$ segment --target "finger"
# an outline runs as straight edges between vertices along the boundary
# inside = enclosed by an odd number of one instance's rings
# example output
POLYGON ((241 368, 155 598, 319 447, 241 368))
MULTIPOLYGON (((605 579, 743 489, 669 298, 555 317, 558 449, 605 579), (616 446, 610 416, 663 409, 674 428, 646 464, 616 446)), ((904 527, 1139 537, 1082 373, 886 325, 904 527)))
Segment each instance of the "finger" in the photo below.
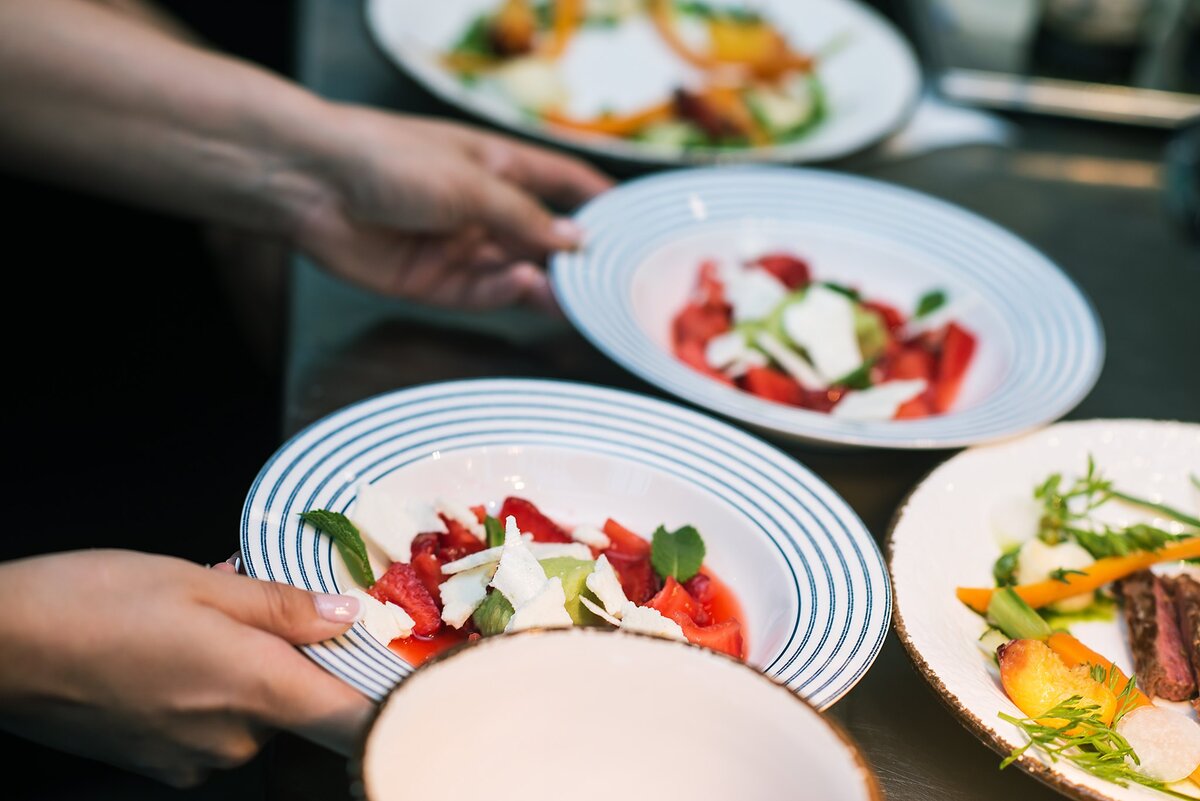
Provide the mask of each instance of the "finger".
POLYGON ((203 597, 201 601, 223 612, 233 619, 255 628, 275 635, 295 645, 319 642, 342 634, 358 619, 360 612, 359 600, 350 596, 308 592, 289 585, 208 570, 206 580, 201 584, 203 597))
POLYGON ((512 181, 559 209, 570 210, 613 186, 612 180, 580 160, 540 148, 505 140, 491 140, 482 147, 481 157, 485 168, 494 174, 512 181))
POLYGON ((514 185, 494 177, 484 177, 476 182, 473 192, 474 216, 495 238, 538 253, 576 249, 582 242, 582 231, 573 221, 563 218, 555 218, 531 196, 514 185))
POLYGON ((506 268, 475 277, 463 287, 464 295, 460 302, 464 307, 483 310, 505 307, 519 304, 536 305, 535 301, 548 294, 548 280, 543 270, 530 262, 519 262, 506 268))

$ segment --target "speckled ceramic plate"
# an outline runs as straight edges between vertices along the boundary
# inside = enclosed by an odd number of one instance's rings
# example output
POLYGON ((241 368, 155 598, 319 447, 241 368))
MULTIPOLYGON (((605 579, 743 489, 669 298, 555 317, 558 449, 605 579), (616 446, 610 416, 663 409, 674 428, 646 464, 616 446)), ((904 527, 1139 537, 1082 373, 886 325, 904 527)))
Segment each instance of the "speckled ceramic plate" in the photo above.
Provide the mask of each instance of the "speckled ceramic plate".
MULTIPOLYGON (((1031 498, 1033 488, 1055 471, 1070 477, 1084 473, 1090 453, 1103 473, 1125 491, 1200 514, 1200 498, 1189 480, 1189 474, 1200 474, 1200 425, 1132 420, 1098 420, 1062 423, 1012 441, 965 450, 933 471, 914 491, 898 513, 890 539, 889 560, 895 596, 895 626, 916 667, 967 729, 1003 755, 1025 742, 1018 728, 998 718, 1000 712, 1023 717, 1001 688, 992 660, 975 645, 986 626, 980 617, 955 599, 956 586, 993 586, 992 566, 1002 549, 994 533, 994 515, 1016 498, 1031 498)), ((1024 770, 1072 798, 1112 801, 1163 799, 1164 795, 1139 787, 1120 788, 1061 761, 1053 764, 1031 750, 1017 764, 1024 770)), ((1128 675, 1134 671, 1123 622, 1115 619, 1072 624, 1071 632, 1091 648, 1115 661, 1128 675)), ((1179 525, 1124 506, 1112 510, 1114 523, 1148 520, 1166 529, 1181 531, 1179 525)), ((1187 704, 1167 704, 1192 715, 1187 704)))

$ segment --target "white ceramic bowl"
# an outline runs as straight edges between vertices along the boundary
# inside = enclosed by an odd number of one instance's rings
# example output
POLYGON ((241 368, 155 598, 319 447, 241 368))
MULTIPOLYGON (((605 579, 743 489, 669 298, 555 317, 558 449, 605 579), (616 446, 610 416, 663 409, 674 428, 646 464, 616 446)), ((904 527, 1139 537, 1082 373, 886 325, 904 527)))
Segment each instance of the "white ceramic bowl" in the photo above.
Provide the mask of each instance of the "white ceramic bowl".
MULTIPOLYGON (((759 0, 756 4, 799 46, 812 51, 836 40, 844 43, 820 70, 829 108, 827 117, 803 139, 778 146, 717 151, 703 150, 687 151, 609 137, 590 136, 536 122, 506 99, 466 85, 441 65, 440 58, 479 13, 497 8, 502 0, 458 0, 436 4, 419 0, 367 0, 367 22, 374 37, 387 55, 440 99, 519 133, 615 159, 646 164, 681 164, 719 160, 799 162, 826 160, 852 153, 884 137, 904 121, 919 95, 921 79, 915 55, 900 33, 875 10, 848 0, 759 0)), ((580 32, 561 63, 575 113, 596 115, 602 107, 630 111, 665 99, 689 72, 657 38, 645 19, 625 24, 623 30, 591 29, 580 32)))
MULTIPOLYGON (((499 501, 511 494, 527 497, 564 524, 601 523, 610 516, 646 535, 659 526, 697 525, 707 544, 706 564, 730 586, 742 605, 751 665, 763 669, 822 709, 838 699, 865 673, 881 647, 890 613, 890 597, 882 557, 862 522, 831 488, 789 457, 733 427, 670 404, 614 390, 560 382, 512 379, 451 382, 398 391, 355 404, 314 424, 281 448, 260 473, 247 498, 242 521, 243 556, 250 575, 327 592, 353 586, 330 539, 301 524, 297 513, 312 509, 349 510, 360 482, 386 482, 393 490, 421 500, 443 499, 468 505, 499 501)), ((341 639, 305 648, 314 660, 372 697, 381 699, 412 667, 358 625, 341 639)))
MULTIPOLYGON (((890 540, 890 567, 896 600, 895 623, 899 635, 920 673, 969 730, 1003 755, 1024 742, 1018 728, 998 718, 1000 712, 1023 717, 1001 688, 991 659, 975 645, 986 624, 954 597, 956 586, 993 587, 992 566, 1001 553, 992 516, 1003 513, 1013 498, 1032 498, 1032 489, 1054 471, 1070 478, 1084 473, 1090 453, 1104 475, 1125 491, 1200 514, 1200 495, 1189 485, 1188 473, 1200 474, 1200 425, 1132 420, 1099 420, 1061 423, 1023 438, 962 452, 933 471, 910 496, 899 512, 890 540)), ((1052 764, 1031 750, 1017 763, 1024 769, 1072 798, 1127 801, 1165 797, 1139 787, 1122 788, 1100 780, 1062 761, 1052 764)), ((1070 631, 1092 649, 1116 662, 1128 675, 1134 672, 1123 621, 1116 620, 1074 623, 1070 631)), ((1178 525, 1127 507, 1118 508, 1113 524, 1150 520, 1163 528, 1179 530, 1178 525)), ((1190 714, 1187 704, 1174 704, 1179 711, 1190 714)))
POLYGON ((556 296, 570 319, 599 349, 642 378, 697 405, 776 434, 826 445, 921 449, 957 447, 1011 436, 1053 420, 1076 405, 1094 385, 1103 362, 1104 343, 1099 321, 1084 295, 1051 261, 1014 235, 967 211, 925 195, 878 181, 815 170, 760 167, 726 167, 675 171, 629 182, 593 200, 575 215, 590 237, 581 252, 556 254, 551 267, 556 296), (865 295, 911 311, 923 293, 939 287, 949 294, 948 311, 979 338, 959 399, 949 413, 913 421, 853 421, 767 401, 710 379, 675 358, 670 346, 671 323, 693 289, 702 259, 746 260, 774 250, 790 251, 808 260, 815 278, 859 286, 865 295))
POLYGON ((688 799, 694 801, 817 799, 824 801, 870 801, 883 798, 868 765, 844 733, 793 694, 737 661, 684 643, 596 630, 535 631, 485 640, 424 665, 386 699, 370 729, 356 767, 358 794, 369 801, 570 798, 576 801, 611 801, 615 799, 688 799))

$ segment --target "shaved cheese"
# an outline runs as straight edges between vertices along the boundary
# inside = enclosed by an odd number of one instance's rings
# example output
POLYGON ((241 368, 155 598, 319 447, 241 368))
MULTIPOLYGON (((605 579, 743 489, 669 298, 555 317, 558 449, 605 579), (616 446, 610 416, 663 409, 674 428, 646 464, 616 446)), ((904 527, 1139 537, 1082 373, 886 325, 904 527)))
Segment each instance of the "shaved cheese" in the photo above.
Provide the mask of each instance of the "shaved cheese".
POLYGON ((749 349, 747 338, 744 332, 735 329, 710 338, 705 347, 705 360, 710 367, 720 370, 729 366, 744 356, 749 349))
POLYGON ((444 581, 438 589, 443 606, 442 621, 455 628, 461 628, 486 597, 488 585, 496 569, 494 565, 489 564, 459 573, 444 581))
POLYGON ((436 512, 448 519, 453 520, 465 528, 482 541, 486 541, 486 529, 473 512, 465 505, 439 500, 436 506, 436 512))
POLYGON ((583 525, 575 527, 571 533, 572 538, 576 541, 597 549, 602 550, 608 548, 611 544, 610 538, 601 530, 593 526, 583 525))
MULTIPOLYGON (((479 551, 452 562, 447 563, 440 568, 443 575, 451 575, 489 564, 494 564, 499 561, 503 550, 503 546, 495 546, 495 547, 479 551)), ((526 542, 532 542, 532 535, 524 534, 521 539, 526 542)))
POLYGON ((873 420, 892 420, 900 406, 924 392, 927 386, 923 379, 888 381, 869 388, 848 393, 831 411, 832 416, 848 420, 868 421, 873 420))
POLYGON ((608 559, 603 554, 597 559, 592 573, 585 578, 585 583, 587 587, 600 601, 611 616, 619 618, 624 607, 628 601, 615 571, 608 559))
POLYGON ((686 637, 678 623, 662 615, 655 609, 648 607, 640 607, 631 602, 627 602, 622 610, 620 628, 625 631, 648 634, 677 640, 686 641, 686 637))
POLYGON ((506 633, 530 628, 567 627, 573 625, 572 618, 565 608, 566 598, 561 579, 556 576, 546 580, 543 573, 543 581, 540 589, 521 604, 514 604, 515 611, 505 628, 506 633))
POLYGON ((560 557, 566 557, 585 560, 592 560, 592 553, 588 546, 581 543, 552 543, 530 542, 528 548, 538 560, 560 557))
POLYGON ((506 536, 497 569, 490 585, 498 590, 516 609, 540 593, 547 579, 544 571, 517 528, 514 517, 508 516, 506 526, 506 536))
POLYGON ((770 273, 761 269, 729 271, 725 284, 725 295, 732 308, 734 321, 739 322, 760 319, 769 315, 788 295, 788 288, 770 273))
POLYGON ((403 608, 391 602, 383 603, 359 588, 352 588, 345 591, 345 595, 355 597, 360 603, 360 621, 369 634, 384 644, 390 643, 393 639, 410 637, 415 624, 413 620, 403 608))
POLYGON ((813 284, 801 300, 786 307, 782 315, 783 330, 791 341, 804 349, 817 372, 827 384, 843 378, 860 367, 863 361, 856 333, 853 302, 845 295, 819 284, 813 284))
POLYGON ((819 390, 827 388, 827 383, 805 359, 778 339, 764 330, 758 334, 756 338, 758 345, 792 377, 798 381, 805 389, 819 390))
POLYGON ((732 378, 736 378, 740 377, 748 372, 750 368, 757 367, 764 367, 769 364, 769 360, 767 356, 757 349, 749 348, 745 353, 745 355, 732 363, 723 370, 726 375, 732 378))
POLYGON ((581 604, 597 616, 609 623, 615 626, 620 626, 620 620, 612 616, 601 606, 593 602, 585 596, 580 595, 581 604))
POLYGON ((1162 782, 1180 781, 1188 776, 1200 766, 1200 725, 1188 717, 1162 707, 1146 706, 1132 710, 1121 718, 1115 726, 1116 731, 1126 739, 1138 757, 1140 764, 1135 764, 1127 757, 1130 767, 1147 777, 1162 782))
POLYGON ((431 505, 410 502, 374 484, 363 483, 358 488, 356 502, 348 516, 366 540, 373 544, 393 562, 408 562, 411 556, 411 543, 418 534, 428 532, 446 533, 446 527, 431 505))

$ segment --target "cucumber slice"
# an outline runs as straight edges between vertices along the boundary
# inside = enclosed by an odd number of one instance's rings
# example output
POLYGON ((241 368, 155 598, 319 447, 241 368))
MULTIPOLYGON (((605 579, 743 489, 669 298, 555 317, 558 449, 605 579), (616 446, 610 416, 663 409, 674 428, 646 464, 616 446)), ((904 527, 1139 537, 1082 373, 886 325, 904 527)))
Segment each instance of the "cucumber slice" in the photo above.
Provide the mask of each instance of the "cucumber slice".
MULTIPOLYGON (((599 602, 586 587, 586 578, 594 571, 595 561, 577 559, 569 557, 554 557, 538 561, 548 578, 557 577, 562 581, 566 601, 564 606, 575 625, 600 625, 603 621, 584 606, 579 598, 585 596, 593 602, 599 602)), ((483 602, 471 615, 476 627, 482 635, 487 636, 503 633, 515 610, 506 597, 492 589, 483 602)))
POLYGON ((885 325, 879 315, 855 303, 853 311, 855 330, 860 350, 864 361, 872 360, 882 355, 886 347, 888 337, 885 325))

